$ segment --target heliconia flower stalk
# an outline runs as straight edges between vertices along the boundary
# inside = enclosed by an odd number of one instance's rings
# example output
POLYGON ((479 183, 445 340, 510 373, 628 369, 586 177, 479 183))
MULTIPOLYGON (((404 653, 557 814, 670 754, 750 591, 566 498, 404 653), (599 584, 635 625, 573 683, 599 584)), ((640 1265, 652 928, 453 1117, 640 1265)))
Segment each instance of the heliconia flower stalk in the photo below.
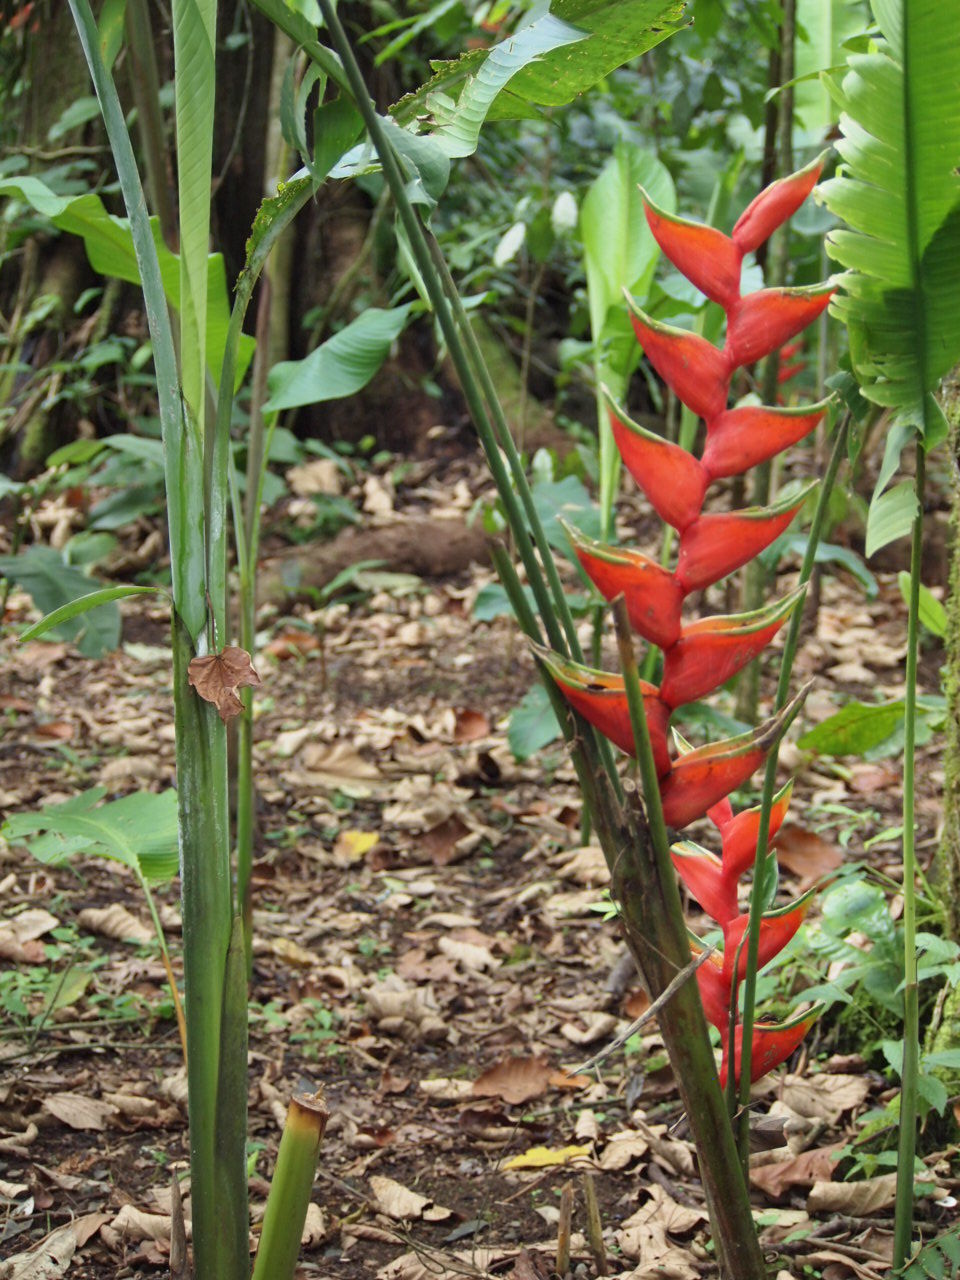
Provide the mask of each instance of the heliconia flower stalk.
MULTIPOLYGON (((756 557, 786 531, 815 484, 764 507, 705 513, 704 500, 711 483, 767 461, 810 434, 825 417, 827 401, 795 410, 763 405, 728 406, 732 374, 779 349, 823 313, 832 295, 830 287, 764 289, 744 296, 740 292, 742 260, 794 213, 814 187, 823 166, 823 157, 767 188, 745 209, 730 235, 664 212, 642 192, 647 225, 667 258, 703 293, 723 307, 728 325, 722 349, 699 335, 659 322, 627 298, 632 327, 650 364, 686 407, 705 421, 705 442, 699 457, 631 420, 604 388, 613 438, 626 468, 664 522, 680 534, 673 572, 635 550, 601 544, 570 528, 567 532, 583 572, 608 601, 622 596, 631 627, 664 653, 660 685, 640 682, 640 694, 652 748, 664 822, 677 830, 708 814, 721 835, 721 857, 689 841, 672 846, 673 866, 689 892, 722 929, 724 949, 697 968, 697 980, 707 1018, 719 1029, 723 1050, 721 1076, 725 1079, 740 982, 746 969, 748 916, 739 909, 739 881, 756 857, 760 822, 759 807, 735 815, 728 796, 748 780, 795 715, 803 693, 767 723, 738 737, 691 748, 674 729, 676 755, 668 747, 669 720, 677 709, 714 691, 760 654, 802 600, 803 589, 752 613, 682 622, 682 601, 693 592, 708 588, 756 557)), ((536 652, 570 706, 631 756, 636 748, 623 677, 572 662, 539 647, 536 652)), ((814 1010, 781 1025, 760 1022, 753 1027, 751 1078, 757 1079, 792 1053, 817 1014, 814 1010)), ((795 935, 809 906, 809 896, 763 915, 760 926, 759 964, 767 964, 795 935)), ((769 832, 777 833, 791 799, 789 784, 774 799, 769 832)), ((736 1025, 734 1062, 739 1063, 742 1032, 736 1025)))

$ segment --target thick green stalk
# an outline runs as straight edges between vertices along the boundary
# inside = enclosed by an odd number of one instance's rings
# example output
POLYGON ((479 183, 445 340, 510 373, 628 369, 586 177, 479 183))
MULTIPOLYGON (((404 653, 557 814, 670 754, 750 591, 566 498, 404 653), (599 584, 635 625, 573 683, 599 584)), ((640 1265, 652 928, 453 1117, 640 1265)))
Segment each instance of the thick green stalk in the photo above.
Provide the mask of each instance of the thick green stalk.
MULTIPOLYGON (((610 848, 604 844, 627 941, 647 981, 651 996, 657 997, 690 959, 689 941, 669 845, 625 605, 622 596, 614 604, 614 617, 643 790, 645 813, 640 813, 635 792, 610 848)), ((746 1180, 738 1168, 735 1143, 720 1088, 697 983, 686 982, 658 1013, 658 1023, 675 1069, 679 1092, 693 1132, 722 1275, 734 1280, 765 1280, 767 1273, 752 1217, 746 1180)))
MULTIPOLYGON (((919 1061, 918 977, 916 949, 915 753, 918 647, 925 474, 924 445, 922 439, 917 443, 915 489, 917 505, 912 534, 906 670, 903 799, 903 884, 904 1018, 894 1243, 894 1268, 903 1267, 909 1254, 912 1240, 919 1061)), ((925 427, 927 411, 925 400, 925 427)))
POLYGON ((168 182, 167 165, 168 159, 159 93, 160 89, 155 42, 146 0, 127 0, 125 14, 131 89, 137 109, 138 123, 151 203, 158 217, 162 236, 168 248, 177 251, 177 222, 168 182))
POLYGON ((315 1175, 319 1153, 329 1115, 322 1091, 313 1096, 302 1094, 293 1098, 289 1105, 265 1212, 252 1280, 292 1280, 300 1250, 300 1242, 315 1175))
MULTIPOLYGON (((743 988, 743 1004, 741 1018, 743 1025, 740 1071, 741 1114, 739 1136, 740 1160, 746 1170, 749 1156, 749 1096, 760 928, 765 902, 768 865, 769 829, 779 756, 779 739, 769 750, 765 767, 757 848, 755 858, 749 913, 747 964, 743 988)), ((844 452, 849 424, 849 414, 845 412, 838 425, 828 466, 821 485, 801 567, 799 585, 806 585, 811 575, 832 490, 844 452)), ((803 615, 802 604, 792 614, 783 648, 773 713, 786 706, 803 615)), ((730 1079, 736 1075, 735 1041, 731 1040, 730 1079)))

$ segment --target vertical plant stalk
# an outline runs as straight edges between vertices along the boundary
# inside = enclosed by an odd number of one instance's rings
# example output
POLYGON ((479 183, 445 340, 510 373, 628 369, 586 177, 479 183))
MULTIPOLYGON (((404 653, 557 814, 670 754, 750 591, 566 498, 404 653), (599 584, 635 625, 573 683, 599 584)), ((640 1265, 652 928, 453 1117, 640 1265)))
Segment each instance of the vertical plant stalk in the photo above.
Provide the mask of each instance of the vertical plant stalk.
MULTIPOLYGON (((766 1270, 754 1228, 746 1188, 738 1169, 732 1134, 723 1105, 698 991, 688 982, 661 1012, 661 1027, 679 1076, 681 1096, 695 1133, 708 1205, 715 1216, 717 1254, 725 1271, 738 1280, 765 1280, 766 1270)), ((318 0, 324 20, 380 160, 460 378, 550 638, 562 637, 553 610, 560 612, 567 632, 568 609, 561 587, 553 602, 547 593, 499 447, 505 451, 525 507, 529 490, 521 467, 516 475, 508 441, 494 434, 467 351, 470 341, 469 328, 460 329, 454 321, 437 263, 433 262, 424 232, 408 200, 398 163, 374 110, 349 43, 330 0, 318 0)), ((614 888, 624 908, 624 926, 632 952, 639 957, 652 994, 657 995, 690 959, 676 882, 671 873, 665 885, 657 881, 656 866, 637 796, 628 812, 618 800, 616 771, 601 767, 596 743, 588 763, 597 770, 588 781, 614 888)), ((551 585, 557 572, 546 542, 537 539, 551 585)), ((496 402, 495 391, 484 381, 484 393, 492 404, 496 402)), ((572 650, 577 641, 571 618, 570 625, 572 650)), ((477 376, 483 378, 481 362, 476 363, 477 376)))
POLYGON ((903 1267, 909 1254, 912 1240, 919 1061, 918 975, 916 949, 915 757, 919 620, 925 477, 925 457, 923 440, 917 442, 915 488, 917 506, 912 533, 906 669, 903 799, 903 884, 904 1016, 894 1241, 894 1268, 903 1267))
POLYGON ((146 184, 151 206, 157 214, 163 239, 168 248, 177 251, 177 223, 168 181, 168 159, 159 94, 160 87, 155 44, 146 0, 127 0, 125 18, 130 64, 130 85, 136 107, 146 173, 146 184))
POLYGON ((263 1221, 252 1280, 292 1280, 300 1248, 300 1243, 321 1145, 329 1115, 321 1090, 313 1096, 301 1094, 293 1098, 289 1105, 263 1221))
MULTIPOLYGON (((743 985, 741 1062, 739 1066, 741 1111, 739 1134, 739 1147, 742 1166, 747 1171, 749 1155, 749 1098, 760 930, 767 888, 770 825, 779 756, 779 740, 772 747, 766 761, 762 794, 760 819, 749 911, 746 972, 743 985)), ((844 413, 838 424, 829 463, 820 487, 800 572, 799 586, 804 587, 810 579, 831 494, 845 449, 849 423, 849 413, 844 413)), ((803 608, 797 608, 792 615, 781 656, 780 670, 773 710, 775 715, 786 705, 803 617, 803 608)), ((733 1081, 737 1075, 736 1042, 731 1039, 732 1060, 728 1080, 733 1081)), ((736 1010, 736 995, 731 1008, 736 1010)))

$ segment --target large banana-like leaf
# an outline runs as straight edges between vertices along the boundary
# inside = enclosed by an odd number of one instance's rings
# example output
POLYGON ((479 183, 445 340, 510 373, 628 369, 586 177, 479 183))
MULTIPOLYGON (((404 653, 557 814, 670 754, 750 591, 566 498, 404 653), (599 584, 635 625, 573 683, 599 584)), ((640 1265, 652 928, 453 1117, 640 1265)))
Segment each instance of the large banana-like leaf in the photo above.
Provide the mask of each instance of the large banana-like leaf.
POLYGON ((824 138, 836 122, 837 109, 818 73, 838 68, 845 60, 844 42, 864 31, 868 22, 866 0, 797 0, 796 84, 794 89, 795 145, 802 143, 816 149, 822 147, 824 138))
POLYGON ((884 39, 869 53, 850 55, 842 81, 829 85, 841 108, 839 152, 844 164, 839 176, 821 186, 820 193, 829 208, 847 224, 828 235, 828 251, 846 270, 832 310, 848 326, 852 359, 864 395, 876 403, 895 408, 929 435, 941 420, 929 395, 960 356, 960 101, 960 5, 939 0, 871 0, 884 39))

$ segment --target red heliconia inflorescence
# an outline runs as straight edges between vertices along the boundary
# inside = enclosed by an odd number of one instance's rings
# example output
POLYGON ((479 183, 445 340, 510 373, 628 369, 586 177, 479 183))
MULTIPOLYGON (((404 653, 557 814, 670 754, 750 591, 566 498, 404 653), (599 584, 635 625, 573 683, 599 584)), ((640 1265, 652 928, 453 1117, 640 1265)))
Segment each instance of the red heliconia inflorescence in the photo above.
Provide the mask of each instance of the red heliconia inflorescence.
MULTIPOLYGON (((612 434, 625 466, 663 520, 679 533, 677 564, 672 572, 637 551, 597 543, 574 530, 567 531, 583 570, 607 600, 623 595, 632 627, 664 652, 661 684, 641 687, 666 824, 679 829, 708 813, 721 834, 721 858, 687 841, 673 846, 674 865, 689 891, 724 932, 724 950, 696 970, 704 1008, 722 1037, 724 1079, 729 1055, 730 1011, 746 961, 746 945, 741 945, 748 919, 737 902, 740 877, 753 865, 758 839, 760 810, 751 808, 735 816, 727 797, 757 770, 780 729, 777 719, 740 737, 691 749, 678 738, 681 750, 672 757, 667 742, 672 712, 718 688, 760 653, 799 604, 802 590, 753 613, 682 622, 683 598, 721 580, 762 552, 788 527, 812 487, 765 508, 706 514, 702 507, 710 484, 767 461, 814 430, 826 413, 826 402, 798 409, 755 405, 727 407, 733 372, 777 351, 823 312, 832 296, 830 287, 764 289, 743 296, 740 291, 742 260, 795 212, 820 178, 822 159, 763 190, 739 218, 731 236, 660 210, 643 194, 647 224, 664 254, 700 291, 723 307, 728 323, 722 349, 700 336, 653 320, 629 299, 632 326, 650 364, 684 404, 705 421, 706 441, 699 457, 636 424, 607 396, 612 434)), ((634 742, 623 679, 540 650, 543 663, 572 707, 625 752, 634 753, 634 742)), ((757 1079, 792 1053, 815 1015, 808 1014, 780 1027, 760 1022, 754 1028, 751 1076, 757 1079)), ((765 964, 786 945, 804 918, 807 898, 762 917, 759 963, 765 964)), ((789 802, 789 786, 774 800, 770 835, 780 828, 789 802)), ((735 1061, 739 1063, 739 1039, 735 1036, 735 1061)))

